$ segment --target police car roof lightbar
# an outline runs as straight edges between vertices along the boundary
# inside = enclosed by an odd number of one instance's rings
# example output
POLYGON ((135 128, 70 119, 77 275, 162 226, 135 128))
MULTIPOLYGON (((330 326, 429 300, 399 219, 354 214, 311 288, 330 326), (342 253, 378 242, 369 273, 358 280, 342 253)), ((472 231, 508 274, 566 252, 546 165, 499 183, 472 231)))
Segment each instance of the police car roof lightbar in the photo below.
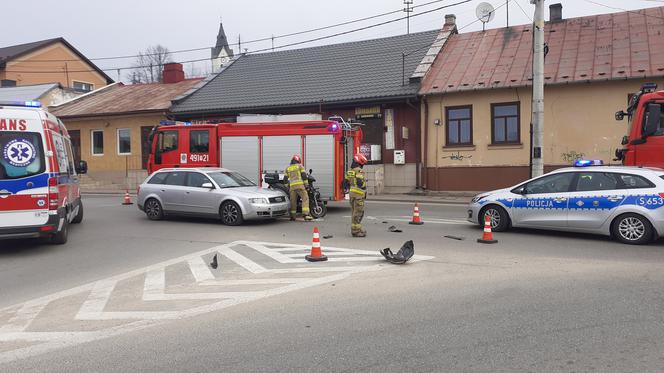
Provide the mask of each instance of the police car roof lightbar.
POLYGON ((42 107, 42 106, 41 102, 37 101, 0 101, 0 106, 8 106, 29 107, 38 108, 42 107))
POLYGON ((587 160, 577 159, 574 163, 574 167, 579 167, 598 166, 602 166, 604 161, 600 160, 587 160))

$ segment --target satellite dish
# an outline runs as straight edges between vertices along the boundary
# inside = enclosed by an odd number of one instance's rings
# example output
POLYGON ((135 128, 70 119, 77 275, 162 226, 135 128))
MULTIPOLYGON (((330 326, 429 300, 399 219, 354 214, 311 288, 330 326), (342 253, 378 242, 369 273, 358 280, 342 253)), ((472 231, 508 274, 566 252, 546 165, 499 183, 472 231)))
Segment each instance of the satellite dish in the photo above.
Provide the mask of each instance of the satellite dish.
POLYGON ((476 15, 479 20, 485 24, 489 22, 494 19, 495 13, 495 9, 491 4, 486 2, 481 2, 476 8, 476 15))

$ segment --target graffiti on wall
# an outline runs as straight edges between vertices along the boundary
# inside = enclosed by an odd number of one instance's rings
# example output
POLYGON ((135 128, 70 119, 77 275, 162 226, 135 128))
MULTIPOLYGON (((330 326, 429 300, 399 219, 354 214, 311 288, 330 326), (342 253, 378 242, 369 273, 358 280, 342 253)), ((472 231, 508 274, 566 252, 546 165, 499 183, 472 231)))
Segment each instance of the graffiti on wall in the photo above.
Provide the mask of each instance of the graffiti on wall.
POLYGON ((449 156, 441 157, 444 159, 449 159, 455 161, 463 161, 464 159, 468 159, 472 158, 472 155, 463 155, 459 152, 455 152, 457 153, 453 153, 449 156))
POLYGON ((561 158, 563 162, 568 163, 572 163, 578 159, 582 159, 585 155, 584 153, 571 150, 572 151, 568 151, 561 153, 561 158))

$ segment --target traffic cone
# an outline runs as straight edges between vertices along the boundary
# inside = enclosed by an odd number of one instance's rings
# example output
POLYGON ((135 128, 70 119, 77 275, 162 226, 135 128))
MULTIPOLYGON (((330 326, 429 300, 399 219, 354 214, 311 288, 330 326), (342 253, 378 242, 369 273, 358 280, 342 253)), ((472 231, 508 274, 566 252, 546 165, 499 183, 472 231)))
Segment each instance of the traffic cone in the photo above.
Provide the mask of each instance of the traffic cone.
POLYGON ((413 212, 412 221, 409 222, 409 224, 414 225, 422 225, 423 223, 420 218, 419 208, 418 203, 415 203, 414 209, 413 212))
POLYGON ((314 262, 323 261, 327 261, 328 258, 322 254, 320 242, 319 231, 318 227, 314 227, 313 232, 312 246, 310 255, 306 255, 305 258, 307 261, 314 262))
POLYGON ((499 242, 493 238, 491 227, 491 218, 489 215, 485 215, 485 220, 484 231, 483 235, 481 239, 477 239, 477 242, 487 244, 491 244, 499 242))
POLYGON ((130 196, 127 190, 124 196, 122 205, 131 205, 133 204, 130 196))

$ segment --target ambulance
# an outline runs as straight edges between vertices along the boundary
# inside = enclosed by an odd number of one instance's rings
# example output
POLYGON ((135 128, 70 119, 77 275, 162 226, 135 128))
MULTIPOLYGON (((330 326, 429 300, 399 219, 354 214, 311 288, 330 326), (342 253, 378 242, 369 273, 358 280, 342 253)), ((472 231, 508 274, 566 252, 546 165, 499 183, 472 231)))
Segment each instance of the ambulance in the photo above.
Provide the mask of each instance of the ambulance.
POLYGON ((86 164, 82 161, 78 166, 78 171, 74 161, 70 137, 63 123, 53 115, 42 109, 39 101, 8 102, 0 101, 0 239, 45 238, 55 244, 63 244, 67 242, 70 224, 80 223, 83 218, 83 206, 81 201, 78 172, 86 173, 86 164))

